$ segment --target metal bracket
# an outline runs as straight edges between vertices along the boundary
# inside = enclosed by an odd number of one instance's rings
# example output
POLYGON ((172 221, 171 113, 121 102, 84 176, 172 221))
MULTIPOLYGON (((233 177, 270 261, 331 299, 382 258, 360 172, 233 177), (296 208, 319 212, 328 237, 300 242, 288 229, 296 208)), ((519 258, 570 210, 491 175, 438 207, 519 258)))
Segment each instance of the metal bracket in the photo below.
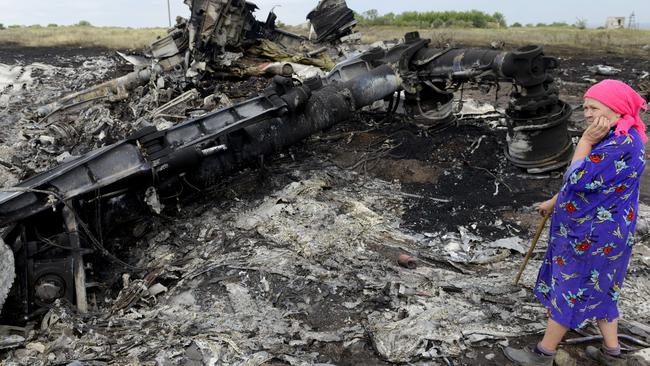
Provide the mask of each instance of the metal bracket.
POLYGON ((398 62, 398 71, 402 81, 402 86, 405 91, 409 93, 416 93, 420 83, 417 72, 411 70, 410 65, 413 58, 416 53, 429 44, 430 40, 420 39, 418 32, 412 32, 405 35, 406 44, 408 44, 407 48, 402 53, 398 62))

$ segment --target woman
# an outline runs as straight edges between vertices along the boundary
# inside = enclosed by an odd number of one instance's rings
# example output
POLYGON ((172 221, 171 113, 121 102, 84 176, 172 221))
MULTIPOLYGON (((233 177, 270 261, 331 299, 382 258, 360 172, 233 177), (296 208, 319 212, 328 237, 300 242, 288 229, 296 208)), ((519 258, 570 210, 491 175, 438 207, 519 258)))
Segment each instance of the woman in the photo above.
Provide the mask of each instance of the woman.
POLYGON ((577 144, 571 164, 566 173, 560 192, 551 199, 540 204, 537 210, 544 216, 552 213, 549 246, 535 285, 534 292, 539 301, 548 308, 550 315, 544 337, 536 346, 524 350, 507 348, 503 351, 507 357, 521 365, 551 365, 559 343, 569 328, 578 328, 591 319, 595 319, 604 338, 601 348, 587 347, 587 355, 606 365, 624 365, 626 361, 621 355, 617 330, 619 314, 617 304, 633 246, 639 194, 639 181, 645 165, 646 128, 640 118, 641 109, 647 109, 647 103, 627 84, 614 80, 604 80, 590 88, 584 95, 584 115, 588 126, 577 144))

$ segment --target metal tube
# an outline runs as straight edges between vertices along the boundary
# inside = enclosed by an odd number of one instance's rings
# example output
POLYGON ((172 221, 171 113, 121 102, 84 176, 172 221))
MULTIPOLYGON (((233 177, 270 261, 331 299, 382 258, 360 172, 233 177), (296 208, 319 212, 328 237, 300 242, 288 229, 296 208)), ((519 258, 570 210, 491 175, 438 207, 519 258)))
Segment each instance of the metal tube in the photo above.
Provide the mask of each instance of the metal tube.
POLYGON ((193 185, 206 187, 216 184, 220 178, 245 165, 258 161, 260 156, 272 154, 313 134, 350 118, 354 110, 382 99, 398 90, 400 86, 399 78, 391 67, 384 65, 344 83, 334 84, 314 91, 302 110, 278 118, 268 119, 247 127, 230 137, 225 143, 228 147, 228 151, 207 157, 200 162, 198 167, 185 176, 193 185))
POLYGON ((127 91, 131 90, 138 86, 146 84, 150 79, 152 70, 149 68, 145 68, 105 82, 66 96, 57 101, 38 108, 36 114, 41 117, 47 117, 59 111, 64 110, 94 100, 112 97, 119 99, 128 97, 127 91))
POLYGON ((414 57, 413 63, 417 66, 419 70, 428 72, 434 75, 439 75, 447 78, 451 75, 454 79, 461 78, 469 78, 485 72, 491 72, 504 77, 508 77, 503 72, 502 68, 504 60, 508 54, 508 52, 492 50, 478 49, 447 49, 423 48, 414 57))
POLYGON ((388 65, 382 65, 367 72, 343 84, 342 89, 345 92, 349 92, 354 102, 353 108, 358 109, 364 106, 369 105, 390 95, 399 89, 401 81, 396 72, 388 65))

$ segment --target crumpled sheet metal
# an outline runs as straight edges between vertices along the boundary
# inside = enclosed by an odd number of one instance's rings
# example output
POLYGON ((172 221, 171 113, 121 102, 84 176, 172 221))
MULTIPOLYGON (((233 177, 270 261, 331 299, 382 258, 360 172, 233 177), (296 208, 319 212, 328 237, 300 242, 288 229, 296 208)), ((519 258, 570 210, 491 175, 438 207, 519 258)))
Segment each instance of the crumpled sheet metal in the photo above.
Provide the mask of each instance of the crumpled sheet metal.
POLYGON ((0 63, 0 108, 10 108, 15 103, 25 103, 21 97, 25 94, 40 88, 39 79, 48 78, 52 77, 59 71, 58 68, 46 64, 38 63, 34 63, 27 65, 16 64, 12 65, 4 64, 0 63), (40 78, 37 78, 32 75, 40 72, 40 78))
POLYGON ((375 324, 369 323, 369 329, 372 343, 376 351, 386 360, 392 362, 408 362, 415 356, 423 354, 427 349, 428 341, 436 338, 438 325, 439 315, 448 316, 447 312, 438 313, 438 309, 430 309, 419 314, 391 323, 386 323, 384 319, 379 318, 375 324))
POLYGON ((487 103, 482 103, 474 99, 469 99, 462 101, 462 105, 458 105, 454 100, 453 107, 456 112, 460 106, 460 110, 457 114, 457 119, 492 119, 504 117, 505 112, 504 110, 495 108, 494 105, 487 103))
POLYGON ((89 102, 104 99, 115 101, 124 99, 128 97, 128 92, 138 86, 143 85, 150 81, 152 74, 152 69, 148 68, 140 69, 125 75, 99 84, 78 92, 73 93, 47 105, 39 107, 37 110, 38 115, 45 118, 57 112, 70 108, 82 105, 89 102))
MULTIPOLYGON (((281 244, 291 245, 296 252, 305 257, 311 257, 337 251, 352 254, 367 241, 375 241, 386 231, 390 231, 391 221, 395 224, 398 219, 389 213, 382 216, 371 209, 373 202, 369 201, 370 197, 365 196, 362 201, 352 200, 348 197, 342 197, 335 193, 331 195, 324 191, 330 186, 327 176, 323 176, 290 184, 279 192, 268 198, 255 209, 240 216, 236 224, 240 229, 254 229, 263 236, 281 244), (295 215, 300 215, 297 221, 295 215)), ((401 199, 399 196, 392 200, 387 197, 382 197, 384 201, 373 203, 377 205, 394 205, 392 214, 399 213, 395 210, 400 206, 401 199)), ((391 185, 387 183, 386 190, 391 185)))
POLYGON ((453 262, 469 264, 487 264, 501 261, 510 256, 510 250, 516 251, 521 253, 525 252, 521 239, 517 237, 506 238, 490 242, 479 236, 471 232, 471 230, 463 226, 458 226, 458 232, 451 232, 436 234, 430 234, 425 240, 427 243, 427 248, 423 249, 423 253, 427 253, 431 256, 445 258, 453 262))
MULTIPOLYGON (((275 263, 274 271, 286 271, 287 276, 291 274, 291 268, 300 258, 292 258, 290 253, 294 252, 308 259, 320 258, 324 255, 340 255, 352 258, 363 254, 367 245, 378 242, 380 238, 393 240, 393 245, 413 241, 412 237, 399 232, 390 214, 377 212, 367 207, 370 191, 352 197, 363 197, 364 202, 357 201, 351 197, 344 197, 351 192, 333 192, 324 188, 333 186, 322 179, 315 178, 292 183, 280 191, 264 200, 256 209, 242 213, 236 221, 238 227, 244 229, 254 229, 264 237, 290 249, 284 254, 273 256, 265 250, 249 262, 258 265, 275 263), (324 191, 327 198, 322 197, 324 191)), ((404 362, 418 354, 423 339, 454 342, 463 337, 463 331, 502 333, 504 329, 490 329, 490 318, 478 307, 474 308, 466 301, 434 297, 427 306, 435 307, 430 312, 437 317, 417 316, 402 323, 413 322, 407 325, 381 322, 386 319, 380 316, 376 323, 377 333, 372 335, 379 351, 386 359, 396 362, 404 362), (453 327, 448 325, 434 331, 429 319, 447 320, 449 309, 469 309, 469 318, 453 327), (418 326, 422 327, 421 335, 414 331, 418 326), (476 329, 466 326, 472 323, 476 323, 476 329)), ((334 284, 329 278, 331 274, 326 271, 316 272, 314 266, 308 266, 309 270, 327 283, 334 284)), ((369 267, 367 276, 356 276, 371 283, 377 280, 369 267)), ((426 277, 436 277, 443 283, 454 283, 451 278, 447 282, 439 273, 433 272, 426 277)), ((520 327, 511 327, 509 333, 521 331, 520 327)), ((450 348, 444 351, 450 355, 450 348)), ((392 212, 400 212, 397 207, 392 212)), ((448 277, 453 274, 446 272, 448 277)), ((504 291, 514 291, 510 288, 504 291)))
MULTIPOLYGON (((50 101, 69 91, 86 87, 106 78, 115 69, 115 60, 105 56, 95 56, 91 57, 75 56, 67 60, 73 63, 81 63, 79 67, 57 66, 39 63, 6 65, 8 70, 18 70, 22 72, 16 80, 16 73, 12 71, 11 83, 14 87, 0 87, 0 120, 2 120, 2 136, 3 143, 0 147, 0 185, 7 186, 15 185, 22 176, 45 170, 56 163, 56 157, 70 148, 62 141, 70 136, 71 126, 81 119, 75 116, 69 120, 61 116, 52 120, 53 124, 47 127, 34 120, 33 107, 50 101)), ((76 140, 75 144, 82 145, 84 143, 76 140)))
POLYGON ((147 66, 151 64, 151 60, 143 56, 133 55, 128 55, 119 51, 116 51, 117 54, 127 62, 131 64, 136 67, 143 67, 147 66))
POLYGON ((348 8, 345 0, 321 0, 315 8, 306 16, 310 21, 317 36, 317 42, 330 42, 334 41, 338 38, 345 36, 351 33, 356 21, 352 10, 348 8))
POLYGON ((6 88, 19 89, 32 86, 38 81, 32 77, 32 74, 36 69, 47 74, 53 71, 54 67, 43 63, 33 63, 29 65, 9 65, 0 63, 0 89, 4 92, 6 88))
MULTIPOLYGON (((22 66, 9 65, 10 68, 20 67, 25 71, 20 78, 22 81, 29 80, 29 82, 21 84, 21 88, 11 88, 11 93, 6 93, 7 90, 0 91, 0 107, 3 101, 13 101, 6 99, 13 94, 16 100, 21 106, 21 110, 16 112, 24 112, 24 105, 37 106, 58 96, 60 102, 71 101, 66 97, 61 98, 62 93, 85 88, 97 84, 100 80, 104 80, 108 74, 115 70, 115 61, 110 58, 101 56, 85 58, 81 65, 77 67, 64 67, 38 63, 22 66)), ((12 102, 5 105, 11 107, 12 102)), ((79 94, 75 92, 72 96, 79 94)))
POLYGON ((198 0, 188 4, 193 14, 189 25, 190 45, 190 49, 197 48, 203 50, 212 47, 224 47, 228 46, 235 47, 240 46, 246 35, 247 27, 249 27, 254 20, 252 13, 257 7, 255 4, 240 0, 232 1, 210 0, 198 0), (195 17, 199 21, 192 22, 195 17))
POLYGON ((382 313, 370 314, 368 328, 372 343, 376 351, 387 361, 396 363, 409 362, 416 357, 421 356, 429 358, 439 355, 456 356, 465 351, 459 346, 462 339, 503 339, 514 336, 521 331, 518 326, 508 327, 500 326, 491 322, 489 313, 482 310, 480 304, 470 305, 464 301, 459 301, 450 297, 423 310, 416 306, 406 309, 415 311, 403 319, 388 323, 382 313), (485 337, 470 337, 473 335, 485 335, 485 337))

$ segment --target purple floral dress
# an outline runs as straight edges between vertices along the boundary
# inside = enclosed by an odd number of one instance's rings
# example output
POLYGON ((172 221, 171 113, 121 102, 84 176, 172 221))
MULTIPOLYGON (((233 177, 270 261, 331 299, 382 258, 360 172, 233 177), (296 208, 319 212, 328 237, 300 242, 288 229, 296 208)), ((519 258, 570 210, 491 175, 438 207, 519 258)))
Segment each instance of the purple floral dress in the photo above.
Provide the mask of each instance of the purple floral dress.
POLYGON ((639 184, 645 165, 645 151, 643 142, 635 129, 630 129, 628 135, 615 136, 612 130, 601 142, 594 146, 589 156, 572 164, 566 173, 551 220, 549 247, 539 273, 534 292, 541 303, 550 309, 551 319, 569 328, 580 328, 590 319, 606 319, 611 322, 619 317, 617 305, 633 246, 639 195, 639 184))

